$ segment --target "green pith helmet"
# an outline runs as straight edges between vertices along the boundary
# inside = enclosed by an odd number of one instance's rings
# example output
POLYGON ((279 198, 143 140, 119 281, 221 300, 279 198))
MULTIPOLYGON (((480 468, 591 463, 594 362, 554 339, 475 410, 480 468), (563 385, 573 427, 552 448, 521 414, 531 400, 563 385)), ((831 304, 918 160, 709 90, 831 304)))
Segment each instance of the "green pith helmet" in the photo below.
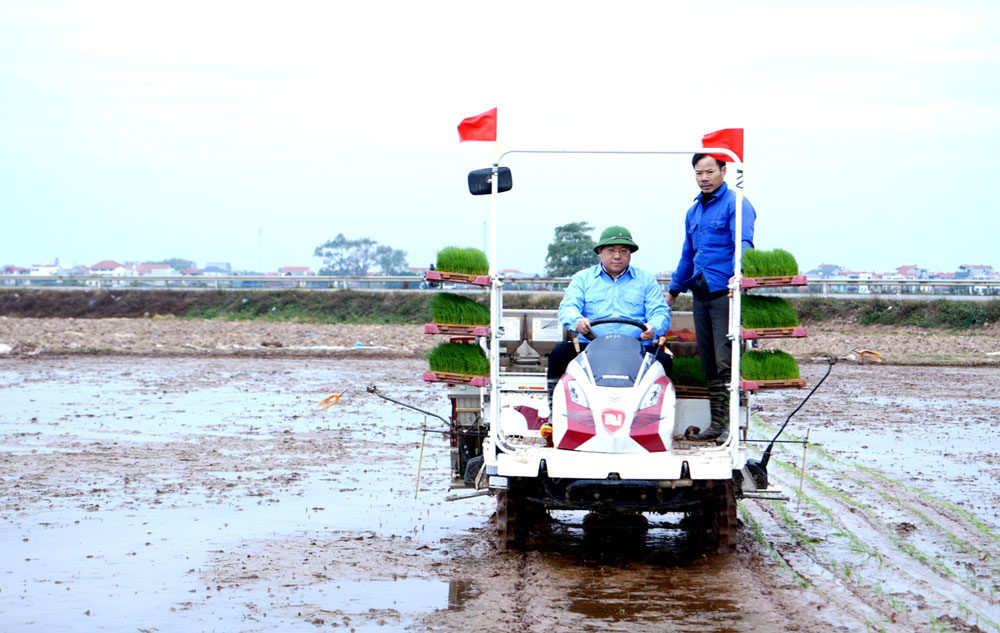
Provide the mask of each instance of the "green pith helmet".
POLYGON ((601 247, 609 245, 627 245, 632 253, 638 250, 638 246, 632 239, 630 231, 624 227, 620 226, 611 226, 604 230, 601 235, 599 241, 595 247, 593 252, 597 253, 601 247))

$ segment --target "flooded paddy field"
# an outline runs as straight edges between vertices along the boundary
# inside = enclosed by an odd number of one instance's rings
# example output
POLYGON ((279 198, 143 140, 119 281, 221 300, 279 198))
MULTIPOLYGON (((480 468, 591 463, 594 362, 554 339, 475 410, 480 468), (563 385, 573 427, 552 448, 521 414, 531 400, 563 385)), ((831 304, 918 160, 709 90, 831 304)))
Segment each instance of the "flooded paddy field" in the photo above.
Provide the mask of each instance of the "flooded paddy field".
MULTIPOLYGON (((291 358, 73 356, 0 360, 0 549, 0 631, 22 631, 734 631, 1000 631, 1000 368, 835 366, 827 381, 789 424, 786 439, 809 437, 803 476, 801 444, 778 444, 769 468, 790 501, 742 500, 740 545, 730 557, 703 556, 675 516, 649 516, 649 530, 584 530, 581 514, 559 513, 531 534, 526 552, 500 552, 493 545, 491 496, 446 502, 450 477, 447 438, 427 434, 418 489, 423 416, 363 393, 368 384, 425 409, 447 414, 443 388, 419 381, 423 361, 291 358), (347 387, 351 389, 336 406, 321 412, 316 402, 347 387)), ((807 391, 779 391, 758 396, 751 438, 770 438, 807 391)), ((825 364, 802 366, 810 386, 824 374, 825 364)))

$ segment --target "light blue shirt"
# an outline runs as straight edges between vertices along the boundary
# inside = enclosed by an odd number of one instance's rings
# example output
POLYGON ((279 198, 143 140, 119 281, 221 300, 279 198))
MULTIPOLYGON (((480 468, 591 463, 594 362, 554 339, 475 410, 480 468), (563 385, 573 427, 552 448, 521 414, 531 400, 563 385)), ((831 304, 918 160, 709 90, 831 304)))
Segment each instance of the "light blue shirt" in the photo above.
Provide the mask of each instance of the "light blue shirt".
MULTIPOLYGON (((653 275, 631 266, 615 279, 611 278, 599 263, 595 266, 580 271, 573 276, 558 309, 559 322, 569 331, 575 331, 577 321, 582 318, 593 320, 608 318, 627 318, 653 325, 656 338, 668 331, 670 324, 670 309, 665 302, 663 291, 653 275)), ((617 333, 638 338, 643 331, 630 325, 619 324, 605 324, 592 329, 594 337, 617 333)))

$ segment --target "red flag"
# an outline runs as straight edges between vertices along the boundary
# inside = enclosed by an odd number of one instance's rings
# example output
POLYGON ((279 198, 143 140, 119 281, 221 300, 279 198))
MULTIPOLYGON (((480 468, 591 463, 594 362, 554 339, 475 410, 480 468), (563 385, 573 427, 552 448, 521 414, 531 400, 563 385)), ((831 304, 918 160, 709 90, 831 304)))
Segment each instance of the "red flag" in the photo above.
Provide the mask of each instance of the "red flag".
POLYGON ((463 119, 458 126, 458 133, 460 138, 460 142, 469 141, 496 141, 497 137, 497 108, 494 108, 481 114, 463 119))
MULTIPOLYGON (((703 136, 703 147, 721 148, 729 150, 736 154, 742 164, 743 158, 743 128, 729 128, 708 133, 703 136)), ((733 162, 731 157, 723 154, 714 154, 712 157, 725 162, 733 162)))

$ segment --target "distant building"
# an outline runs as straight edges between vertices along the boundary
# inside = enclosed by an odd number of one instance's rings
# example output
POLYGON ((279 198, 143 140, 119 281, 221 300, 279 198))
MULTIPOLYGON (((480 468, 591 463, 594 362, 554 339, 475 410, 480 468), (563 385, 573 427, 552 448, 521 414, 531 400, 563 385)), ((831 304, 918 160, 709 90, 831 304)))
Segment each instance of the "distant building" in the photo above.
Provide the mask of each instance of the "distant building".
POLYGON ((201 273, 206 276, 212 276, 216 277, 227 276, 230 274, 229 270, 220 266, 209 265, 201 269, 201 273))
POLYGON ((284 266, 279 269, 279 274, 282 276, 310 276, 314 274, 310 267, 306 266, 284 266))
POLYGON ((141 276, 146 275, 169 275, 172 270, 171 266, 167 264, 137 264, 134 269, 135 273, 141 276))
POLYGON ((989 277, 993 272, 993 267, 989 265, 980 264, 976 265, 960 265, 955 274, 955 279, 984 279, 989 277))
POLYGON ((838 265, 822 264, 817 268, 809 271, 805 273, 807 277, 814 278, 829 278, 841 276, 844 269, 838 265))
POLYGON ((232 275, 232 268, 229 262, 206 262, 206 263, 202 270, 207 273, 210 269, 214 272, 220 269, 224 275, 232 275))
POLYGON ((127 268, 121 264, 113 260, 103 260, 90 267, 90 271, 92 275, 115 276, 126 276, 129 272, 127 268))
POLYGON ((51 276, 60 274, 60 268, 58 264, 33 264, 30 269, 28 274, 32 276, 51 276))
POLYGON ((4 265, 0 270, 0 274, 7 275, 26 275, 30 273, 29 269, 16 266, 12 265, 4 265))
POLYGON ((202 275, 202 271, 197 268, 185 268, 180 271, 182 275, 193 276, 198 276, 202 275))
POLYGON ((929 273, 927 269, 921 268, 916 265, 905 265, 896 268, 896 273, 906 279, 929 279, 929 273))

